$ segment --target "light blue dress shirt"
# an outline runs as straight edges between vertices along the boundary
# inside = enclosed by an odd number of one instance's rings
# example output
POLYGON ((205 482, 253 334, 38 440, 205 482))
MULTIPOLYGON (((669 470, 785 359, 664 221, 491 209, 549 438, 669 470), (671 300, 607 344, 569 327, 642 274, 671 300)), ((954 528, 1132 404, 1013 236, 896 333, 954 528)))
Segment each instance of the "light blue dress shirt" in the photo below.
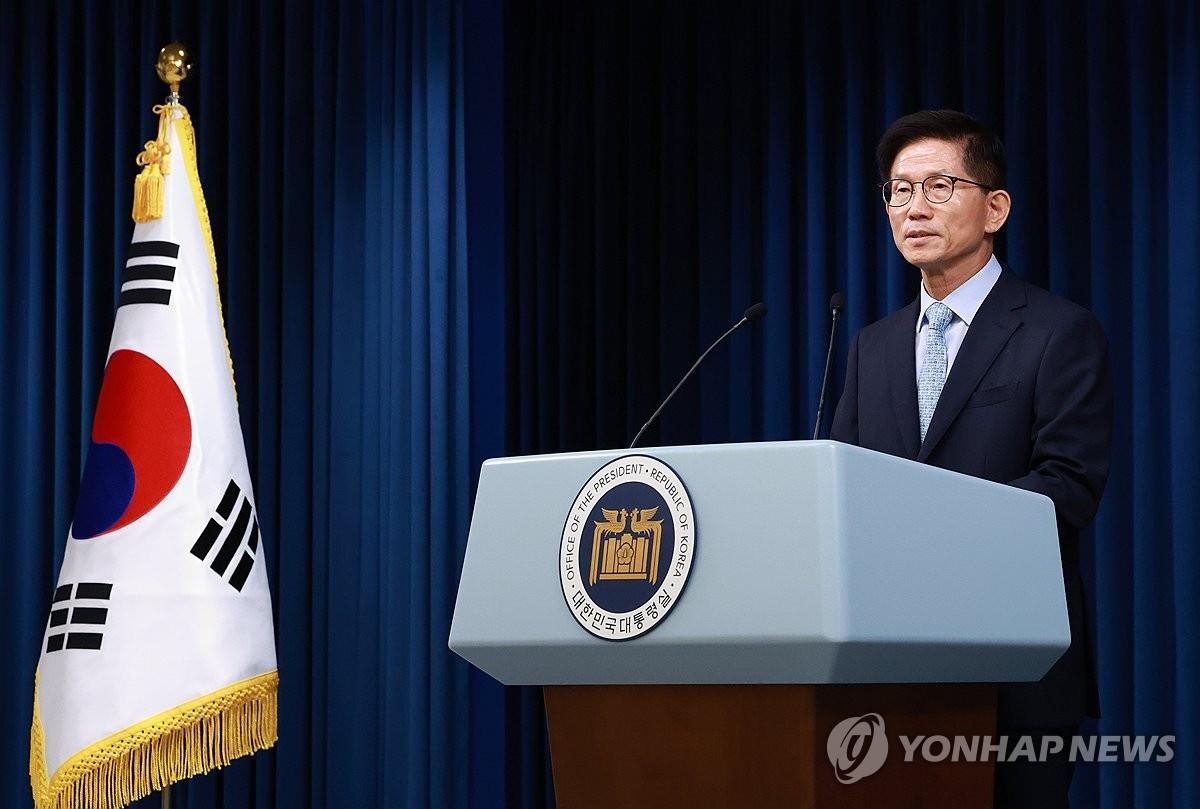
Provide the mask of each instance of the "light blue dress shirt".
MULTIPOLYGON (((985 265, 968 280, 941 301, 953 311, 955 316, 945 330, 945 338, 947 346, 947 377, 950 371, 967 332, 981 305, 1001 275, 1002 269, 994 253, 985 265)), ((926 290, 922 282, 920 296, 920 312, 917 320, 916 359, 916 373, 919 380, 922 367, 926 337, 929 327, 925 312, 936 300, 926 290)))

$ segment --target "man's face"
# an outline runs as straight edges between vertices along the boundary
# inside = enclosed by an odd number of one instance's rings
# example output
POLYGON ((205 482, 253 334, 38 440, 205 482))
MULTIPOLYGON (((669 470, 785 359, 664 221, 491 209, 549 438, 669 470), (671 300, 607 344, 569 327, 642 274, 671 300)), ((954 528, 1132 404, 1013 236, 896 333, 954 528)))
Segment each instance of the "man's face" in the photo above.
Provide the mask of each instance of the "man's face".
MULTIPOLYGON (((930 203, 919 188, 915 188, 910 203, 900 207, 886 207, 895 243, 906 260, 926 273, 943 274, 975 271, 983 265, 992 251, 991 235, 998 231, 1007 217, 1009 206, 1008 194, 1003 191, 990 192, 978 186, 958 182, 949 201, 938 204, 930 203)), ((919 182, 932 175, 943 174, 979 181, 964 168, 961 144, 931 139, 923 139, 909 144, 897 154, 889 177, 919 182)))

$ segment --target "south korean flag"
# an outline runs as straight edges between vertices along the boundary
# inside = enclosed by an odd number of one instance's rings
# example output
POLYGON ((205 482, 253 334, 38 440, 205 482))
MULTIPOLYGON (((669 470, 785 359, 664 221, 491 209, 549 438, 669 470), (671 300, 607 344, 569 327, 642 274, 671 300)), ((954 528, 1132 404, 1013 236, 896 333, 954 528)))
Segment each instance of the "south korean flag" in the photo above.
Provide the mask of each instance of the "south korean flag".
POLYGON ((277 676, 271 605, 262 537, 238 416, 233 376, 216 285, 216 267, 209 222, 197 172, 193 130, 186 109, 177 104, 163 107, 154 178, 161 181, 162 217, 136 225, 127 255, 112 337, 75 510, 57 586, 52 595, 37 675, 31 746, 31 777, 36 807, 122 807, 151 791, 274 744, 277 732, 277 676))

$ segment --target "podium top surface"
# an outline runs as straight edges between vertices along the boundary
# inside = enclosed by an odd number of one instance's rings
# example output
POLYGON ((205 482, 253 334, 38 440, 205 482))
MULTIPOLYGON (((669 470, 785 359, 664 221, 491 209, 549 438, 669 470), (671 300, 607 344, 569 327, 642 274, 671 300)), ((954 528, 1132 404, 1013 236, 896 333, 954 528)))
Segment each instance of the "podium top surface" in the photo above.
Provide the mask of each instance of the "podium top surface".
MULTIPOLYGON (((794 441, 597 451, 488 460, 482 469, 450 637, 450 648, 505 684, 614 683, 771 683, 1016 681, 1038 679, 1062 653, 1070 641, 1053 505, 1040 495, 832 441, 794 441), (590 618, 568 600, 561 573, 569 514, 597 469, 627 455, 649 456, 684 485, 695 522, 685 586, 652 630, 621 643, 597 637, 580 625, 590 618)), ((570 536, 602 554, 597 510, 570 536)), ((633 570, 653 546, 650 533, 645 545, 632 538, 633 570)), ((608 582, 610 590, 650 586, 608 582)))

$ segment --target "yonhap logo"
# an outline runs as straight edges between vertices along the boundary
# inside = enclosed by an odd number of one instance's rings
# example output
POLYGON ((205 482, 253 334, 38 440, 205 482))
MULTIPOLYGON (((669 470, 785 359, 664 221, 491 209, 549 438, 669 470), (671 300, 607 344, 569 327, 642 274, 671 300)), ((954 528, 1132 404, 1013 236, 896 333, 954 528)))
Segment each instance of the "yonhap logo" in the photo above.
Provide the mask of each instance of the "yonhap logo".
POLYGON ((843 784, 852 784, 875 773, 883 766, 888 754, 888 745, 883 718, 877 712, 845 719, 834 726, 827 739, 827 755, 839 782, 843 784))
MULTIPOLYGON (((1148 762, 1169 763, 1175 759, 1176 735, 1129 736, 1111 735, 1038 736, 896 735, 904 755, 895 760, 898 766, 918 760, 931 763, 954 762, 979 763, 1045 762, 1055 758, 1076 762, 1148 762)), ((840 784, 853 784, 880 771, 888 756, 889 746, 883 718, 877 712, 845 718, 836 724, 829 733, 826 745, 827 755, 840 784)))

